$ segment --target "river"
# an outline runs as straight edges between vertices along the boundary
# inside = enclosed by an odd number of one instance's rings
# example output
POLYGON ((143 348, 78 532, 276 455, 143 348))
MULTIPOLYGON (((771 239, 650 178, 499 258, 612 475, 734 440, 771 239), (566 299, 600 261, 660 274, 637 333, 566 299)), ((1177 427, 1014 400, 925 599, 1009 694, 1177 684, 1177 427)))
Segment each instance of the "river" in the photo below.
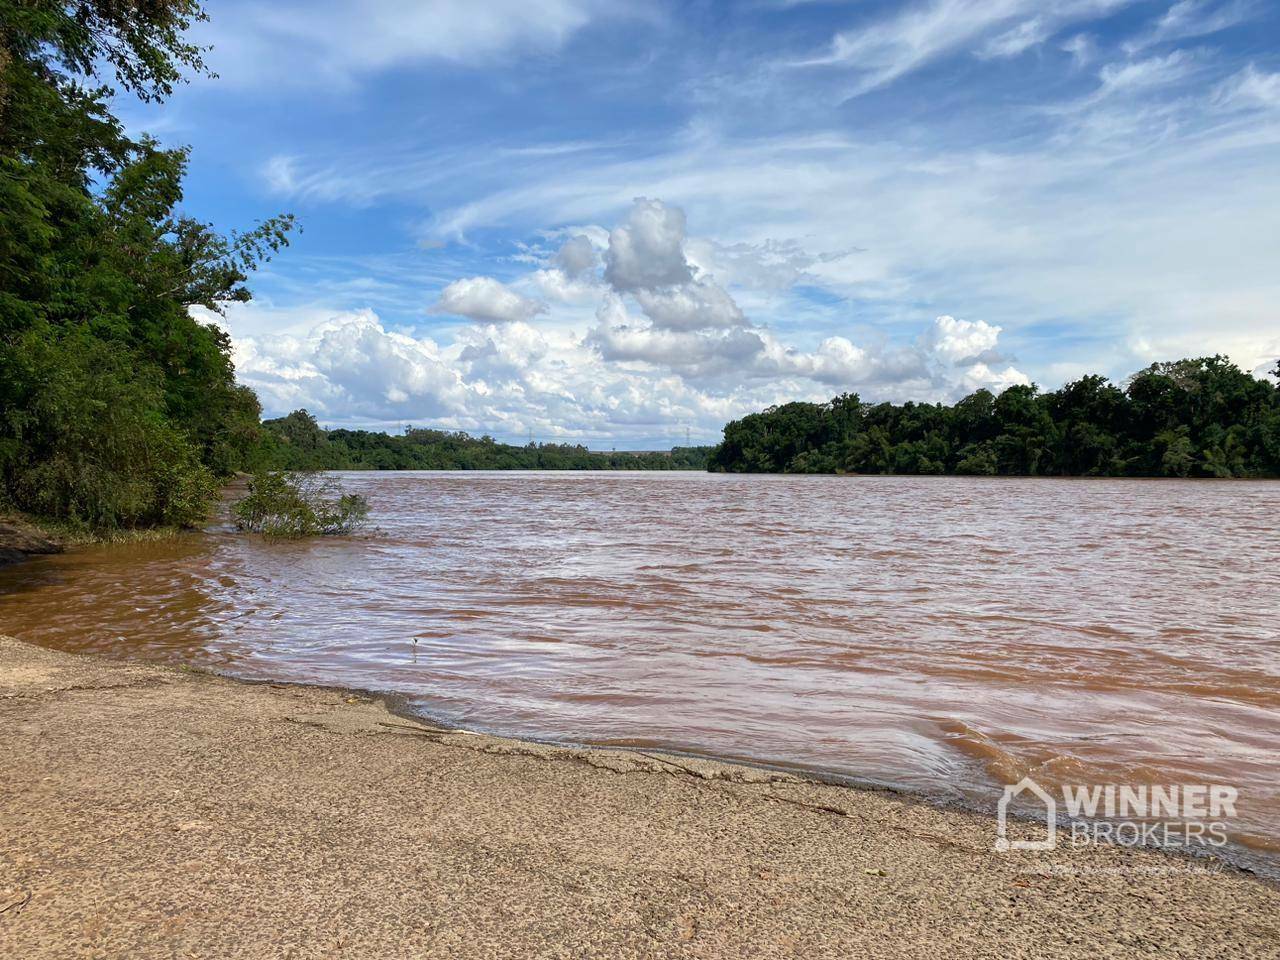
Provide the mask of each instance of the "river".
POLYGON ((317 682, 399 693, 411 710, 464 727, 550 740, 669 748, 811 770, 990 808, 1002 785, 1029 773, 1042 783, 1228 783, 1241 791, 1230 833, 1235 846, 1275 865, 1280 841, 1280 483, 1074 479, 746 476, 693 473, 342 473, 344 485, 369 497, 375 530, 359 537, 270 543, 221 528, 168 541, 86 548, 0 570, 0 632, 56 648, 203 666, 246 678, 317 682))

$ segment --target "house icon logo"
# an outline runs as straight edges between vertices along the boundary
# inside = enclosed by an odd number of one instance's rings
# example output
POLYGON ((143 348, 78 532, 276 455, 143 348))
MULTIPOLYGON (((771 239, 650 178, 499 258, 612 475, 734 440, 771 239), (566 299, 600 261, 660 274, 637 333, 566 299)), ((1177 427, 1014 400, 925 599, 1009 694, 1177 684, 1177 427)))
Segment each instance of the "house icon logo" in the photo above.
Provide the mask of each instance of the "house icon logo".
POLYGON ((995 851, 1023 850, 1040 851, 1053 850, 1056 845, 1057 824, 1056 819, 1056 801, 1050 794, 1029 777, 1025 777, 1016 784, 1005 786, 997 811, 997 839, 994 846, 995 851), (1012 800, 1029 790, 1045 807, 1046 815, 1046 834, 1043 840, 1009 840, 1007 834, 1008 808, 1012 800))

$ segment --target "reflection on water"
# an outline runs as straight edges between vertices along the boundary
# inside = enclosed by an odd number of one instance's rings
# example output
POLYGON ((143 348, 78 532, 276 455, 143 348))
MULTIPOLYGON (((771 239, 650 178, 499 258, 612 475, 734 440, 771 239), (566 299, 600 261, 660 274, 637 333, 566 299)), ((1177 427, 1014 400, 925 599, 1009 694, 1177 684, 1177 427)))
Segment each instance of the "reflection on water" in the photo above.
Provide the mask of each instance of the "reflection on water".
POLYGON ((167 542, 84 550, 0 570, 0 631, 47 645, 211 666, 240 676, 314 681, 405 693, 421 712, 501 733, 576 741, 651 744, 800 766, 987 803, 997 784, 1029 772, 1042 782, 1228 782, 1242 789, 1236 839, 1262 848, 1280 841, 1280 484, 1155 481, 723 476, 706 474, 404 473, 346 475, 345 482, 373 503, 377 537, 273 544, 220 531, 167 542))

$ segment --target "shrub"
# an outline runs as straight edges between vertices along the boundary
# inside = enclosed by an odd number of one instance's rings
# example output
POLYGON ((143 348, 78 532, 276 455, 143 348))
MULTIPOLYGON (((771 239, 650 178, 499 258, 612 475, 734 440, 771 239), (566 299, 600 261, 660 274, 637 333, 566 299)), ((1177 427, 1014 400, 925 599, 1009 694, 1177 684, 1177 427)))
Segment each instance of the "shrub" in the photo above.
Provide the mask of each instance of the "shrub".
POLYGON ((195 526, 205 521, 217 494, 217 482, 186 435, 166 419, 157 370, 123 351, 86 336, 55 337, 44 331, 29 334, 4 349, 5 364, 28 384, 20 406, 9 407, 0 417, 8 441, 0 446, 0 468, 13 506, 38 516, 96 530, 158 525, 195 526))
POLYGON ((236 504, 233 511, 237 529, 261 533, 271 538, 292 538, 321 535, 348 535, 365 523, 369 509, 367 501, 360 495, 343 493, 336 479, 317 473, 259 471, 252 476, 248 484, 249 494, 236 504))

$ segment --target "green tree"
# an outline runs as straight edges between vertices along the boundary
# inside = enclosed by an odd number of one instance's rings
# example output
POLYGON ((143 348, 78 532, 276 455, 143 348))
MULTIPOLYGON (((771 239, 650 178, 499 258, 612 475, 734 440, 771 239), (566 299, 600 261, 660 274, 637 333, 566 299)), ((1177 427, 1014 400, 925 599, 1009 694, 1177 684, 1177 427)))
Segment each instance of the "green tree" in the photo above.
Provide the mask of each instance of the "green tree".
POLYGON ((186 29, 205 16, 193 0, 118 3, 110 0, 0 0, 0 497, 32 512, 99 525, 198 522, 216 489, 209 478, 249 465, 263 453, 256 396, 235 382, 227 336, 218 326, 193 319, 191 307, 215 310, 250 297, 244 283, 254 268, 284 246, 295 222, 288 216, 272 218, 245 232, 225 236, 180 211, 187 151, 162 149, 153 139, 128 137, 108 106, 121 91, 149 101, 167 96, 186 71, 203 71, 202 51, 184 39, 186 29))
POLYGON ((1156 363, 1132 376, 1123 390, 1100 376, 1086 376, 1046 394, 1031 386, 1012 386, 997 396, 982 389, 950 406, 912 403, 866 405, 846 395, 826 404, 785 404, 726 424, 723 443, 709 456, 710 469, 733 471, 845 472, 922 474, 944 472, 978 475, 1201 476, 1280 477, 1280 390, 1268 380, 1252 376, 1220 356, 1156 363))

